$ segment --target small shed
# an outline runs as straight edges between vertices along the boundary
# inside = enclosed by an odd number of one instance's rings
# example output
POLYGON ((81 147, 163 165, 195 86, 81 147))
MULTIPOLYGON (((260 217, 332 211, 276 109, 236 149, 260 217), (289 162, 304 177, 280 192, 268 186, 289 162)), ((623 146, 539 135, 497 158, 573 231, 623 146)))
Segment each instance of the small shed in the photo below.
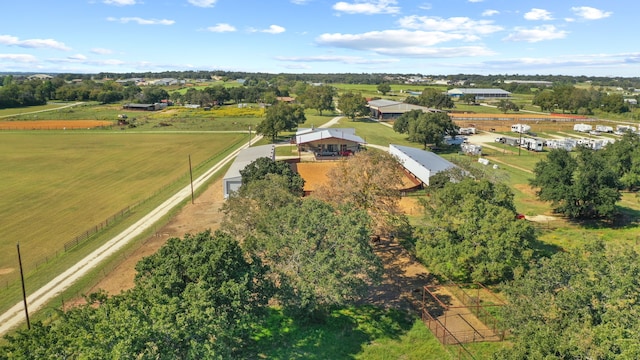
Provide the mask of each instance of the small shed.
POLYGON ((417 178, 424 184, 428 186, 430 183, 430 177, 442 171, 456 167, 456 165, 439 156, 434 153, 422 150, 416 148, 391 144, 389 146, 389 153, 397 157, 399 161, 407 171, 417 178))
POLYGON ((248 165, 260 158, 265 157, 269 158, 275 161, 275 145, 271 144, 269 145, 265 145, 247 148, 240 151, 238 155, 228 170, 223 179, 223 190, 224 198, 227 199, 231 193, 237 191, 242 184, 242 178, 240 172, 242 170, 248 165))

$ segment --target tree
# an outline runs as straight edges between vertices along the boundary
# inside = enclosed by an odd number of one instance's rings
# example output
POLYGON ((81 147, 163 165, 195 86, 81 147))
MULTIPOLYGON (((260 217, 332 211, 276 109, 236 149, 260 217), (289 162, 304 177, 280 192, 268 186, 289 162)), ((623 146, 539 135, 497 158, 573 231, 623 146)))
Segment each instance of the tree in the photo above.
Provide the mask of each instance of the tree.
POLYGON ((0 346, 0 358, 91 358, 96 359, 119 358, 147 358, 170 359, 201 358, 214 359, 247 358, 242 345, 250 340, 251 331, 265 314, 266 306, 273 293, 273 284, 265 278, 265 268, 259 258, 247 256, 236 241, 219 232, 212 234, 208 231, 195 235, 185 235, 184 239, 172 238, 156 253, 142 260, 136 267, 135 288, 111 298, 100 292, 87 297, 88 303, 60 314, 59 318, 46 324, 36 322, 31 331, 22 331, 7 337, 7 343, 0 346))
POLYGON ((298 317, 311 318, 325 315, 330 307, 351 303, 364 295, 370 283, 378 280, 381 272, 380 260, 374 253, 369 240, 369 218, 364 211, 347 208, 334 209, 331 205, 316 199, 308 198, 300 204, 290 204, 284 207, 270 210, 256 235, 245 243, 246 248, 252 253, 262 258, 265 264, 269 265, 270 275, 277 287, 276 295, 286 312, 298 317))
POLYGON ((317 189, 312 195, 328 202, 337 207, 344 206, 350 206, 354 209, 360 209, 365 211, 373 218, 373 230, 379 234, 384 234, 406 230, 407 220, 403 213, 399 210, 398 204, 400 197, 399 189, 401 188, 404 175, 400 165, 395 157, 387 153, 376 151, 359 152, 342 163, 328 173, 329 181, 317 189))
POLYGON ((219 106, 223 105, 227 101, 231 99, 231 96, 228 90, 222 85, 214 85, 216 86, 206 87, 204 90, 215 103, 219 106))
POLYGON ((619 188, 620 186, 618 178, 613 170, 602 154, 586 148, 578 148, 578 156, 574 159, 567 151, 560 149, 551 150, 546 160, 539 161, 534 168, 534 179, 530 179, 530 184, 539 189, 535 192, 541 200, 552 202, 552 206, 556 212, 564 214, 573 219, 604 218, 612 218, 616 211, 615 203, 621 199, 619 188))
POLYGON ((607 163, 611 165, 614 171, 619 178, 621 183, 626 189, 631 190, 640 187, 640 135, 632 132, 626 132, 622 137, 613 143, 608 145, 602 150, 607 163))
POLYGON ((356 117, 367 115, 368 112, 367 101, 360 93, 346 92, 339 98, 339 106, 340 110, 344 115, 348 117, 354 122, 356 117))
POLYGON ((279 102, 267 108, 265 119, 258 124, 256 131, 260 134, 271 137, 273 142, 281 131, 290 131, 297 128, 298 124, 304 123, 306 120, 303 107, 296 105, 290 105, 283 102, 279 102))
POLYGON ((504 321, 513 337, 513 346, 505 347, 495 354, 495 359, 578 359, 582 358, 601 359, 640 359, 640 319, 640 257, 633 248, 606 247, 602 241, 588 239, 586 244, 557 253, 550 258, 544 258, 523 275, 504 287, 509 300, 503 311, 504 321))
POLYGON ((438 147, 443 144, 445 135, 454 136, 457 134, 459 128, 445 112, 424 112, 420 110, 411 110, 398 118, 394 124, 394 131, 402 133, 407 133, 409 141, 420 143, 426 149, 429 144, 433 144, 438 147))
POLYGON ((286 189, 294 195, 298 196, 302 196, 305 181, 298 173, 293 171, 287 162, 275 161, 266 157, 262 157, 247 165, 244 169, 240 171, 243 186, 257 180, 262 180, 266 178, 267 174, 272 174, 281 175, 285 177, 287 181, 287 185, 286 189))
POLYGON ((534 253, 535 236, 534 229, 528 222, 516 219, 516 214, 513 202, 513 194, 507 186, 502 184, 494 184, 486 180, 476 181, 468 178, 456 183, 446 183, 443 188, 434 190, 424 202, 425 208, 424 225, 417 228, 416 252, 418 256, 431 271, 454 281, 469 282, 496 283, 510 279, 525 270, 534 253))
POLYGON ((157 103, 164 99, 168 99, 169 95, 166 90, 161 87, 157 86, 145 86, 142 92, 143 97, 142 98, 142 103, 157 103))
POLYGON ((463 94, 461 100, 468 104, 475 104, 476 102, 476 96, 473 94, 463 94))
POLYGON ((504 113, 508 113, 506 112, 511 111, 517 112, 520 110, 519 106, 513 102, 509 100, 501 99, 496 107, 504 113))
POLYGON ((384 95, 389 92, 391 91, 391 86, 387 83, 382 83, 377 86, 377 91, 378 91, 384 95))
POLYGON ((455 107, 453 100, 445 93, 436 89, 432 88, 425 88, 419 97, 419 104, 423 106, 439 109, 447 108, 451 108, 455 107))
POLYGON ((532 105, 540 106, 541 110, 549 112, 553 111, 557 105, 557 102, 554 95, 554 92, 550 90, 544 90, 537 93, 534 97, 532 101, 532 105))
POLYGON ((333 99, 336 94, 336 91, 334 87, 326 85, 321 85, 317 86, 312 86, 306 87, 303 94, 299 97, 304 104, 306 108, 316 109, 321 116, 323 111, 331 111, 335 110, 333 99))

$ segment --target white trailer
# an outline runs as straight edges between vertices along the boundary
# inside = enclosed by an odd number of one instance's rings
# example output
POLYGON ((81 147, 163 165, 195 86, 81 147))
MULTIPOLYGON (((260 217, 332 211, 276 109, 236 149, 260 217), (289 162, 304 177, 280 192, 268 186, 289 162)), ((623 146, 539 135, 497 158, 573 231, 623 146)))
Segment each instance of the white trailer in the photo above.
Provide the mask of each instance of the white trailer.
POLYGON ((614 131, 612 126, 598 125, 597 124, 595 130, 602 133, 613 133, 613 131, 614 131))
POLYGON ((540 139, 534 138, 524 138, 522 139, 522 143, 520 146, 528 150, 530 150, 538 152, 543 151, 544 141, 540 139))
POLYGON ((474 127, 468 127, 466 128, 460 128, 458 132, 458 134, 463 135, 469 135, 476 134, 476 128, 474 127))
POLYGON ((583 132, 588 132, 593 130, 593 127, 590 125, 580 123, 582 124, 575 124, 573 129, 574 131, 583 132))
POLYGON ((618 135, 622 135, 626 132, 636 132, 636 127, 629 125, 618 125, 616 126, 616 130, 614 133, 618 135))
POLYGON ((531 129, 532 128, 528 125, 524 124, 513 124, 515 125, 511 125, 511 131, 514 132, 523 134, 524 133, 528 133, 531 129))
POLYGON ((461 145, 461 151, 465 153, 465 154, 476 155, 481 155, 482 153, 482 146, 474 144, 464 143, 462 144, 461 145))

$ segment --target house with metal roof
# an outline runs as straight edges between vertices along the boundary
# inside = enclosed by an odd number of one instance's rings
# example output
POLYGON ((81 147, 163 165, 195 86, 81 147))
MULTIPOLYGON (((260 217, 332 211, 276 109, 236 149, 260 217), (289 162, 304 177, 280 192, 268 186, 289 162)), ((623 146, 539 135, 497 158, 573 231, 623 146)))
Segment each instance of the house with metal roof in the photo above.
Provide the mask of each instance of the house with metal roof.
POLYGON ((240 172, 242 170, 248 165, 260 158, 265 157, 269 158, 275 161, 275 145, 271 144, 269 145, 257 146, 244 149, 240 151, 236 158, 224 176, 223 181, 223 190, 224 198, 227 199, 232 192, 238 191, 238 190, 242 184, 242 178, 240 172))
POLYGON ((295 139, 299 151, 313 152, 318 156, 334 156, 354 153, 360 150, 361 144, 365 144, 365 140, 355 134, 355 129, 343 128, 313 128, 309 129, 300 129, 297 133, 295 139))
POLYGON ((399 161, 405 169, 408 172, 425 185, 429 186, 431 177, 442 171, 457 167, 456 165, 432 152, 421 150, 416 148, 391 144, 389 146, 389 153, 397 157, 399 161))
POLYGON ((424 112, 440 112, 441 110, 395 101, 382 99, 378 100, 373 100, 368 102, 368 106, 371 111, 370 117, 379 121, 391 121, 396 119, 405 113, 414 110, 421 110, 424 112))
POLYGON ((446 91, 450 97, 459 98, 463 97, 465 95, 474 95, 477 100, 499 98, 507 98, 511 97, 511 93, 505 90, 501 89, 493 89, 471 88, 457 88, 446 91))

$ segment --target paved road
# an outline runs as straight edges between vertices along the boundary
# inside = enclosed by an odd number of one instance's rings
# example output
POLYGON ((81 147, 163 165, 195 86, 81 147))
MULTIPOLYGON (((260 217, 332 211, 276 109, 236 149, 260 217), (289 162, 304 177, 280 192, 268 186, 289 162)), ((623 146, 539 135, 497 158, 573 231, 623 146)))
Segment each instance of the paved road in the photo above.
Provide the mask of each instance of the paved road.
MULTIPOLYGON (((86 274, 100 263, 123 247, 135 238, 151 227, 165 215, 185 199, 191 197, 191 186, 188 185, 134 224, 96 250, 42 287, 27 297, 28 307, 30 313, 36 312, 86 274)), ((0 336, 22 323, 25 319, 23 302, 21 301, 6 312, 0 315, 0 336)), ((201 186, 226 164, 234 159, 241 150, 260 140, 263 136, 256 136, 216 164, 193 182, 194 191, 201 186)))

